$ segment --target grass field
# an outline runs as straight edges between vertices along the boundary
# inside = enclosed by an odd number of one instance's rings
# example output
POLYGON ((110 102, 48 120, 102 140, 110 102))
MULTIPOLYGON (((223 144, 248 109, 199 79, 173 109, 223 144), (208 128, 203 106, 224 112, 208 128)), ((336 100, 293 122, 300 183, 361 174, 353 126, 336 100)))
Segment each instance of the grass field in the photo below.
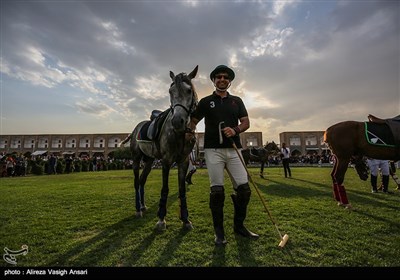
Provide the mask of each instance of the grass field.
MULTIPOLYGON (((258 177, 258 168, 249 169, 282 233, 290 235, 289 241, 283 249, 278 248, 279 236, 254 189, 252 195, 245 224, 260 235, 259 240, 248 240, 233 234, 233 207, 229 195, 232 189, 229 180, 226 181, 225 228, 228 243, 225 248, 214 247, 212 221, 208 205, 209 191, 207 169, 199 169, 193 176, 194 185, 189 186, 187 194, 190 219, 195 227, 192 231, 184 230, 178 217, 179 203, 175 168, 171 173, 166 232, 154 231, 161 181, 161 170, 153 170, 148 179, 145 196, 148 209, 143 218, 136 218, 134 207, 133 175, 131 170, 96 172, 86 172, 70 174, 4 178, 0 179, 0 231, 1 249, 19 250, 23 244, 29 245, 29 253, 15 257, 20 267, 51 266, 57 267, 254 267, 400 267, 400 192, 395 190, 394 182, 390 181, 389 189, 393 194, 371 194, 369 183, 360 180, 353 169, 349 169, 346 175, 345 184, 353 210, 347 210, 337 206, 332 197, 330 173, 330 168, 292 167, 293 179, 285 179, 280 168, 266 168, 266 180, 258 177)), ((2 259, 2 267, 13 267, 2 259)))

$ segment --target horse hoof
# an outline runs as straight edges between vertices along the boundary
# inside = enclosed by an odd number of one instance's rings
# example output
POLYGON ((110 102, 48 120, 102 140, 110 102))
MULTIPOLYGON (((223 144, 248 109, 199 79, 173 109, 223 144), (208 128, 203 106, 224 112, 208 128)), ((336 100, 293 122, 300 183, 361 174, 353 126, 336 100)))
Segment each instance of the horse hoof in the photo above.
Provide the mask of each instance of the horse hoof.
POLYGON ((145 211, 148 209, 146 205, 142 205, 140 209, 140 210, 144 212, 145 211))
POLYGON ((142 211, 137 211, 135 215, 135 216, 139 218, 143 217, 143 215, 142 211))
POLYGON ((337 205, 345 208, 346 209, 352 209, 352 205, 350 203, 346 204, 340 202, 339 201, 337 205))
POLYGON ((166 230, 166 221, 164 220, 160 220, 156 223, 156 227, 155 227, 158 231, 162 231, 166 230))
POLYGON ((188 230, 192 230, 193 228, 193 226, 191 222, 189 221, 185 223, 183 223, 183 227, 188 230))

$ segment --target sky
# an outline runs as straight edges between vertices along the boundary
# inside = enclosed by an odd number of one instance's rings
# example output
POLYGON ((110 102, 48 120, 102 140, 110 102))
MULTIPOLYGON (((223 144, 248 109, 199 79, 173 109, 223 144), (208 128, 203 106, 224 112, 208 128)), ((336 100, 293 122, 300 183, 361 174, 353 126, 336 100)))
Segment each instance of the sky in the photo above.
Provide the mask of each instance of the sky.
MULTIPOLYGON (((371 1, 356 0, 348 1, 161 1, 85 1, 59 0, 36 1, 2 0, 0 6, 1 105, 0 134, 130 133, 139 121, 148 119, 152 110, 166 110, 169 106, 170 70, 176 74, 183 72, 189 73, 198 65, 198 74, 192 81, 200 98, 210 95, 215 90, 208 74, 218 65, 225 64, 232 68, 237 75, 228 92, 242 98, 248 110, 250 121, 250 131, 263 133, 263 142, 272 141, 279 142, 279 133, 297 131, 321 131, 338 122, 349 120, 366 121, 369 113, 384 119, 400 115, 400 1, 371 1)), ((204 132, 204 120, 198 124, 197 132, 204 132)))

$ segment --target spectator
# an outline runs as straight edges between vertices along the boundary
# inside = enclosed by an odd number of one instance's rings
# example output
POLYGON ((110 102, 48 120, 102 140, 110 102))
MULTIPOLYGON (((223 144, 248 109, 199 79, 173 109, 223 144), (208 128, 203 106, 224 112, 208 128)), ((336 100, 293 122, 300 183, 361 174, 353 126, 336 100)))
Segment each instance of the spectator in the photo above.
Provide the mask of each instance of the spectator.
POLYGON ((282 143, 281 154, 283 167, 284 169, 285 178, 287 178, 289 176, 290 179, 291 177, 291 170, 289 165, 290 161, 290 150, 287 146, 286 148, 286 143, 282 143))
POLYGON ((50 158, 49 159, 49 172, 47 173, 52 174, 56 174, 57 159, 54 154, 51 154, 50 158))

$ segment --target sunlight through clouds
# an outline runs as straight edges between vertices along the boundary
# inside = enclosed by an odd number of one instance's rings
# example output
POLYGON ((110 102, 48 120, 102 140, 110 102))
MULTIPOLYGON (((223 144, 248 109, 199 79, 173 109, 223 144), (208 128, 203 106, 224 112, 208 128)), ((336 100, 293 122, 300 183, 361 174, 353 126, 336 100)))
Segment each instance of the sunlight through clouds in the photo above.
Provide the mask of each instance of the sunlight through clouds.
POLYGON ((385 118, 399 115, 399 50, 400 35, 399 30, 400 2, 384 0, 359 1, 255 1, 7 1, 3 1, 0 18, 1 32, 2 118, 2 133, 40 133, 44 127, 55 134, 70 131, 78 133, 130 131, 135 123, 147 118, 153 109, 166 110, 169 106, 168 89, 170 85, 169 71, 188 72, 199 64, 199 72, 193 83, 200 98, 210 94, 214 89, 208 74, 218 65, 225 64, 235 69, 236 77, 229 90, 231 94, 242 97, 247 107, 252 124, 249 131, 262 131, 266 140, 277 139, 281 131, 306 129, 323 130, 334 122, 351 119, 364 120, 369 113, 385 118), (59 116, 59 122, 56 126, 47 120, 46 116, 59 116), (37 115, 39 105, 41 118, 37 115))
POLYGON ((243 47, 242 51, 245 55, 252 58, 260 56, 264 56, 271 55, 275 57, 280 57, 284 55, 282 51, 284 44, 286 39, 291 36, 294 32, 292 28, 286 28, 282 30, 279 30, 268 27, 266 27, 263 33, 257 36, 252 40, 251 45, 243 47))

